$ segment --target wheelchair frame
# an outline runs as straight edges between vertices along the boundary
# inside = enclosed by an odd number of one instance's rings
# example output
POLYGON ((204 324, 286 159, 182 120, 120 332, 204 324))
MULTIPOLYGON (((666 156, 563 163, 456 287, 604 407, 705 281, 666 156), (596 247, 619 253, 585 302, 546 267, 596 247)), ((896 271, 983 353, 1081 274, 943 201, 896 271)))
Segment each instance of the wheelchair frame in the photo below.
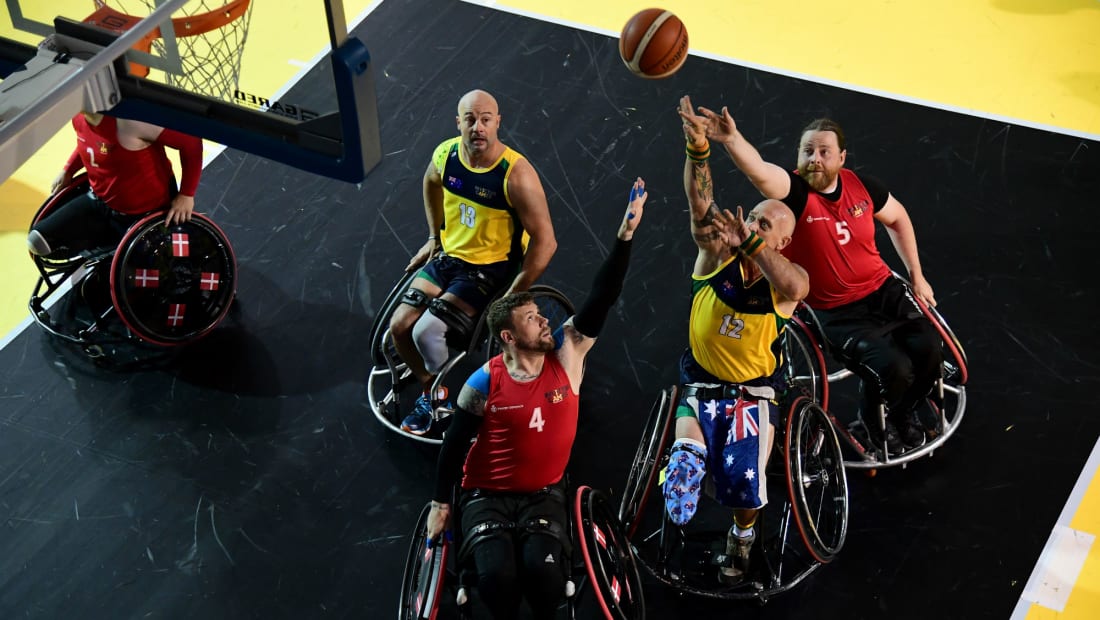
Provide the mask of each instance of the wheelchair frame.
MULTIPOLYGON (((205 335, 224 319, 235 297, 236 277, 236 258, 226 235, 212 220, 199 213, 193 214, 191 224, 203 229, 223 247, 228 269, 224 285, 229 292, 216 312, 201 328, 170 338, 138 325, 138 321, 122 309, 130 303, 116 289, 124 284, 122 270, 133 243, 165 217, 165 211, 157 211, 140 218, 131 225, 115 247, 103 247, 82 251, 61 259, 30 254, 40 275, 27 306, 31 316, 44 330, 54 336, 82 347, 89 356, 96 358, 105 356, 103 345, 124 343, 168 347, 189 343, 205 335), (50 309, 61 297, 48 301, 71 282, 74 286, 85 286, 92 276, 108 278, 103 290, 110 295, 110 304, 101 309, 93 308, 84 300, 93 316, 87 324, 74 331, 63 326, 51 316, 50 309), (112 328, 112 315, 118 320, 120 329, 112 328)), ((49 197, 35 214, 34 224, 55 208, 68 202, 76 195, 90 190, 86 174, 80 174, 68 185, 49 197)), ((72 293, 82 295, 81 290, 72 293)))
MULTIPOLYGON (((667 467, 680 386, 663 390, 650 412, 624 491, 618 515, 638 560, 655 579, 679 591, 714 599, 755 599, 762 602, 797 585, 819 567, 835 558, 846 540, 848 516, 847 481, 838 439, 825 412, 806 395, 799 394, 784 409, 785 415, 778 427, 767 474, 771 480, 782 473, 786 494, 781 502, 770 501, 757 520, 757 542, 753 553, 765 563, 765 579, 748 579, 730 586, 717 581, 718 567, 711 563, 717 552, 697 549, 718 538, 724 546, 726 531, 694 531, 692 524, 680 527, 670 521, 661 501, 658 524, 645 511, 650 495, 655 491, 659 471, 667 467), (695 550, 695 561, 686 562, 688 546, 695 550), (798 534, 799 541, 794 540, 791 525, 798 534)), ((749 573, 760 575, 758 567, 749 573)))
MULTIPOLYGON (((945 350, 943 369, 928 403, 937 420, 935 437, 928 438, 923 445, 896 455, 877 447, 867 439, 858 419, 846 424, 837 417, 830 405, 830 387, 850 377, 859 377, 844 367, 829 372, 828 345, 816 328, 816 319, 809 324, 799 316, 794 317, 788 327, 785 343, 786 362, 792 365, 792 382, 806 394, 819 403, 831 421, 842 444, 848 451, 844 466, 853 469, 873 470, 881 467, 906 466, 909 462, 931 455, 955 433, 964 416, 967 402, 965 384, 968 378, 967 359, 962 345, 940 313, 913 295, 927 320, 931 322, 942 339, 945 350)), ((880 425, 885 424, 885 407, 880 405, 877 418, 880 425)), ((804 305, 800 308, 814 318, 812 309, 804 305)))
MULTIPOLYGON (((400 423, 408 412, 402 409, 402 393, 417 382, 396 351, 389 326, 392 317, 413 279, 419 274, 419 269, 404 274, 385 299, 370 331, 370 344, 373 362, 367 381, 367 396, 372 413, 389 430, 419 442, 435 445, 441 444, 442 438, 426 435, 414 435, 401 430, 400 423)), ((432 393, 436 393, 444 384, 449 373, 466 358, 485 349, 485 359, 489 359, 500 351, 494 340, 488 333, 484 311, 477 318, 468 343, 461 349, 452 349, 452 354, 433 382, 432 393)), ((552 330, 574 314, 573 305, 563 293, 550 286, 536 284, 529 289, 541 311, 552 307, 554 312, 544 315, 551 323, 552 330)), ((449 411, 443 408, 436 408, 435 421, 450 415, 449 411)), ((418 386, 413 401, 421 392, 418 386)))
MULTIPOLYGON (((570 618, 576 618, 576 605, 586 590, 591 591, 595 603, 606 620, 645 620, 644 594, 634 555, 604 494, 587 486, 581 485, 567 504, 569 511, 568 527, 574 550, 568 566, 566 599, 570 618), (578 564, 584 564, 583 576, 578 584, 578 564)), ((435 620, 446 600, 445 594, 452 593, 461 618, 468 618, 471 612, 457 557, 461 543, 460 537, 447 535, 427 546, 426 526, 431 507, 430 501, 422 510, 415 526, 404 570, 398 609, 398 620, 435 620)), ((450 520, 453 527, 461 528, 456 503, 450 520)))

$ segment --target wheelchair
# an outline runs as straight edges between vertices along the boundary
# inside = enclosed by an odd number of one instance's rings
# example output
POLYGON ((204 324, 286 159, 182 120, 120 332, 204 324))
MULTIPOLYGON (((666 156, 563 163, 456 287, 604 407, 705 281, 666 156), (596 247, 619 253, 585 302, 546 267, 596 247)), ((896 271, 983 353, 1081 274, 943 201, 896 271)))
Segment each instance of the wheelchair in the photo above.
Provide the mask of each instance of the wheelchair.
MULTIPOLYGON (((571 501, 569 527, 573 550, 571 562, 566 566, 566 612, 569 619, 575 618, 582 601, 598 610, 596 616, 611 620, 645 620, 645 604, 640 576, 629 544, 606 496, 601 492, 582 485, 576 489, 571 501)), ((431 507, 430 501, 422 510, 414 530, 404 570, 398 611, 400 620, 433 620, 438 617, 471 618, 473 611, 470 594, 476 575, 460 566, 458 558, 461 541, 449 535, 429 546, 426 536, 426 526, 431 507)), ((451 519, 452 526, 458 529, 457 501, 451 519)), ((581 617, 593 617, 591 613, 581 617)))
MULTIPOLYGON (((662 391, 650 412, 623 491, 619 516, 638 561, 653 578, 680 592, 720 600, 756 600, 762 603, 792 588, 838 555, 846 539, 849 509, 847 480, 839 442, 824 409, 795 386, 781 401, 782 418, 775 431, 775 439, 765 475, 769 491, 784 489, 782 498, 771 497, 756 519, 756 541, 751 551, 749 573, 738 583, 729 584, 719 581, 719 567, 729 561, 725 554, 726 535, 731 522, 731 510, 719 505, 713 497, 700 501, 696 516, 685 526, 675 525, 666 513, 659 475, 667 466, 674 437, 675 414, 682 388, 675 385, 662 391)), ((704 480, 704 494, 711 494, 709 487, 709 477, 704 480)))
MULTIPOLYGON (((195 213, 190 221, 169 227, 164 224, 164 210, 144 216, 129 227, 117 246, 96 248, 62 255, 31 256, 40 275, 28 304, 32 318, 48 333, 81 348, 91 359, 101 358, 124 348, 160 350, 192 342, 214 329, 226 315, 235 297, 237 265, 232 248, 223 231, 205 216, 195 213)), ((80 175, 46 201, 36 213, 32 226, 78 195, 90 191, 86 176, 80 175)))
MULTIPOLYGON (((832 423, 844 449, 846 467, 873 472, 881 467, 905 466, 914 460, 931 455, 955 433, 964 416, 967 401, 965 387, 968 378, 967 359, 962 344, 938 311, 913 295, 926 319, 932 323, 943 342, 943 361, 940 377, 923 407, 917 409, 927 436, 925 444, 896 454, 887 443, 884 450, 870 440, 864 421, 857 415, 842 418, 837 411, 858 411, 861 400, 861 383, 858 376, 844 366, 830 350, 820 331, 812 309, 803 304, 788 326, 784 353, 792 369, 792 380, 796 387, 821 406, 832 423), (843 381, 853 376, 856 381, 843 381)), ((878 423, 880 434, 885 432, 886 406, 881 405, 869 423, 878 423)))
MULTIPOLYGON (((371 328, 369 340, 373 366, 368 376, 367 393, 370 407, 376 418, 388 429, 406 437, 425 443, 440 445, 444 425, 434 423, 429 433, 422 436, 405 433, 400 427, 402 420, 410 412, 421 391, 420 385, 396 350, 390 330, 390 321, 412 281, 420 273, 418 269, 404 274, 385 299, 371 328)), ((475 320, 472 332, 464 339, 452 341, 448 333, 451 356, 436 377, 431 392, 436 393, 446 385, 453 399, 464 381, 476 367, 463 361, 476 360, 478 366, 500 352, 498 343, 489 333, 483 311, 475 320), (453 382, 448 378, 456 375, 460 378, 453 382), (467 371, 460 374, 456 369, 467 371)), ((574 314, 574 307, 565 295, 552 287, 537 284, 528 289, 543 316, 548 320, 551 330, 555 330, 574 314)), ((434 410, 437 422, 450 415, 450 411, 441 407, 434 410)))

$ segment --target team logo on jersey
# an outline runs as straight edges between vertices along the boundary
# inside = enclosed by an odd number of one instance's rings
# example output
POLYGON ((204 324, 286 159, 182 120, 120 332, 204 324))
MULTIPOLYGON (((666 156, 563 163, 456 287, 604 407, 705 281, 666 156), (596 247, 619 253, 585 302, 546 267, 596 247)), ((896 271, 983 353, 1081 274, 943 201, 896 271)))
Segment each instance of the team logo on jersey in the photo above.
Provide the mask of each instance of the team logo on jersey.
POLYGON ((447 186, 455 189, 458 189, 462 187, 462 181, 456 177, 452 176, 447 176, 447 186))
POLYGON ((476 195, 480 198, 487 200, 491 199, 495 196, 497 192, 493 190, 479 186, 475 186, 474 190, 476 195))
POLYGON ((108 144, 103 142, 98 142, 98 150, 101 155, 106 155, 109 153, 109 149, 108 144))
POLYGON ((815 217, 811 215, 806 215, 806 223, 811 223, 815 221, 829 221, 831 218, 827 216, 821 216, 815 217))
POLYGON ((848 209, 849 214, 853 217, 860 217, 864 214, 865 208, 868 204, 868 200, 862 200, 854 206, 848 209))
POLYGON ((566 388, 564 386, 555 389, 545 394, 546 399, 552 404, 556 404, 561 402, 564 400, 566 388))

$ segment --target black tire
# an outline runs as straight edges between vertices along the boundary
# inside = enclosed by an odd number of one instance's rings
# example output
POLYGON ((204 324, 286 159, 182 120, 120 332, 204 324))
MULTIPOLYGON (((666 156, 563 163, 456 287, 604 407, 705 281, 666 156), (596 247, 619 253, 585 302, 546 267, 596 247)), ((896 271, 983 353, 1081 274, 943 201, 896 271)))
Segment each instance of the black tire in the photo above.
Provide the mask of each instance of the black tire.
POLYGON ((623 524, 628 539, 632 540, 639 524, 649 495, 653 490, 656 477, 671 430, 674 417, 674 409, 679 398, 679 387, 673 386, 662 391, 650 411, 624 487, 618 517, 623 524))
POLYGON ((429 549, 426 545, 426 526, 431 507, 430 502, 423 509, 414 529, 402 580, 398 614, 398 620, 432 620, 436 617, 444 591, 447 562, 451 544, 445 540, 429 549))
POLYGON ((843 457, 838 440, 829 418, 821 407, 803 395, 791 404, 787 414, 785 449, 788 493, 797 529, 808 551, 819 563, 828 563, 839 553, 846 537, 848 517, 848 491, 843 457))
POLYGON ((592 593, 603 617, 609 620, 645 620, 645 605, 642 584, 630 545, 604 494, 584 485, 577 489, 574 505, 574 530, 578 547, 582 553, 592 593))
POLYGON ((787 392, 782 401, 789 403, 793 401, 799 396, 806 396, 827 409, 829 396, 828 389, 827 371, 824 358, 816 336, 808 325, 796 316, 788 325, 784 337, 784 354, 785 362, 784 373, 787 385, 787 392))

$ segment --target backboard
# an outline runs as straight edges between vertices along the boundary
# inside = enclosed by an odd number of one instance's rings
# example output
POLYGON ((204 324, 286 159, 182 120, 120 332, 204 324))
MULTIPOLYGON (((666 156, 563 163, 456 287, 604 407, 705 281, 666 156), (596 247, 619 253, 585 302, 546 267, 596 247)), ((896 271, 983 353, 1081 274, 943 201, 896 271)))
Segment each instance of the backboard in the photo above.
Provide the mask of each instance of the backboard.
POLYGON ((348 35, 347 13, 357 16, 369 9, 367 0, 53 0, 2 0, 0 21, 0 183, 16 168, 83 108, 168 127, 322 175, 358 183, 381 158, 376 101, 369 53, 362 42, 348 35), (321 76, 321 88, 314 77, 308 91, 292 86, 308 70, 321 76))

